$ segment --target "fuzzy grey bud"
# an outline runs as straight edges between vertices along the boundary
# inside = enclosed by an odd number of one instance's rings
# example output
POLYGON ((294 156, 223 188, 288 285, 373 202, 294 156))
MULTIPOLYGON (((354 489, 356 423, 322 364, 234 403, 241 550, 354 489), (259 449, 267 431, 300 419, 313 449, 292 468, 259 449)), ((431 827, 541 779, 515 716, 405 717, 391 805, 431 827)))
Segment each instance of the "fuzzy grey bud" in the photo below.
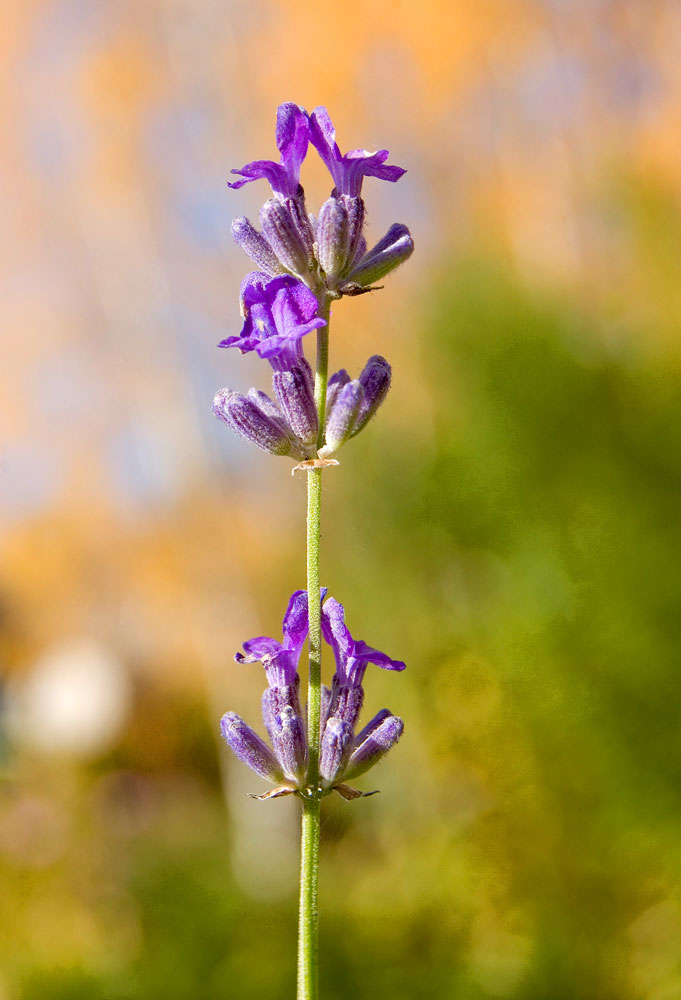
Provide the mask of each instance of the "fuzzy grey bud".
POLYGON ((326 275, 327 282, 333 284, 342 272, 348 260, 349 242, 349 222, 347 209, 341 200, 332 197, 325 202, 320 211, 317 223, 317 254, 319 262, 326 275))
POLYGON ((303 457, 301 449, 291 440, 283 419, 266 412, 254 400, 224 388, 215 397, 213 404, 213 411, 216 416, 240 435, 263 450, 274 455, 290 455, 296 458, 303 457))
POLYGON ((232 223, 231 230, 234 241, 253 261, 260 270, 271 276, 283 274, 286 270, 277 258, 272 248, 266 239, 256 230, 248 219, 244 217, 236 217, 232 223))
POLYGON ((343 778, 352 779, 362 774, 377 763, 397 742, 402 734, 404 726, 401 718, 389 714, 379 725, 375 727, 351 754, 347 767, 343 774, 343 778))
POLYGON ((368 421, 376 412, 388 393, 391 382, 391 367, 385 358, 375 355, 368 360, 360 376, 359 381, 364 391, 364 399, 360 405, 351 437, 360 432, 368 421))
POLYGON ((324 787, 330 787, 343 771, 352 747, 353 729, 351 724, 336 716, 332 716, 327 720, 321 742, 319 765, 319 771, 324 787))
POLYGON ((222 718, 220 723, 222 736, 238 758, 260 776, 274 783, 282 781, 284 777, 282 770, 273 753, 267 745, 236 713, 228 712, 222 718))
POLYGON ((406 226, 399 224, 393 224, 387 233, 353 268, 347 276, 347 285, 364 289, 384 277, 411 256, 414 248, 413 240, 406 226))
POLYGON ((288 370, 274 371, 272 383, 274 392, 293 434, 309 447, 316 445, 318 433, 318 415, 314 400, 313 378, 310 367, 305 359, 302 359, 288 370))
POLYGON ((260 216, 263 232, 268 242, 284 268, 305 280, 310 279, 310 252, 300 231, 298 218, 292 214, 289 201, 284 203, 273 197, 266 202, 261 209, 260 216))
POLYGON ((359 411, 365 396, 364 390, 359 380, 352 380, 341 388, 329 413, 326 425, 324 447, 320 449, 319 454, 321 458, 325 458, 334 453, 352 434, 359 411))

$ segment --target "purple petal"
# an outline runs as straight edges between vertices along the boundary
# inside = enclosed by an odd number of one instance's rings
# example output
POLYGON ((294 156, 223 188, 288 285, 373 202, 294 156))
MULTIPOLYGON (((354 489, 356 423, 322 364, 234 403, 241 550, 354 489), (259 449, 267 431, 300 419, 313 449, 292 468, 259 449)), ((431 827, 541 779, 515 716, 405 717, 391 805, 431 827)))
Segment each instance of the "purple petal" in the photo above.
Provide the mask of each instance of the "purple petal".
POLYGON ((275 133, 276 144, 281 154, 281 162, 286 168, 290 181, 298 181, 300 168, 306 154, 309 142, 309 125, 307 116, 304 110, 293 102, 281 103, 277 110, 277 121, 275 133))
POLYGON ((318 106, 309 117, 309 137, 323 161, 333 175, 334 165, 340 157, 340 152, 335 141, 335 131, 326 107, 318 106))
POLYGON ((230 172, 239 176, 243 179, 228 183, 229 188, 238 189, 246 184, 259 179, 266 179, 270 184, 273 190, 286 196, 290 190, 289 174, 285 166, 268 160, 251 161, 240 169, 234 169, 230 172))
POLYGON ((309 624, 307 590, 297 590, 291 597, 283 621, 284 647, 300 655, 303 646, 308 634, 309 624))
POLYGON ((382 668, 397 671, 403 671, 406 667, 406 662, 395 660, 383 653, 370 646, 361 640, 354 640, 353 658, 368 663, 372 663, 382 668))
POLYGON ((333 649, 339 673, 343 671, 344 662, 352 649, 353 639, 344 621, 344 608, 335 598, 328 598, 322 609, 322 629, 325 640, 333 649))
POLYGON ((237 652, 234 657, 237 662, 243 663, 262 662, 264 658, 270 658, 277 655, 283 648, 282 643, 273 638, 262 636, 248 640, 243 643, 243 647, 247 655, 237 652))

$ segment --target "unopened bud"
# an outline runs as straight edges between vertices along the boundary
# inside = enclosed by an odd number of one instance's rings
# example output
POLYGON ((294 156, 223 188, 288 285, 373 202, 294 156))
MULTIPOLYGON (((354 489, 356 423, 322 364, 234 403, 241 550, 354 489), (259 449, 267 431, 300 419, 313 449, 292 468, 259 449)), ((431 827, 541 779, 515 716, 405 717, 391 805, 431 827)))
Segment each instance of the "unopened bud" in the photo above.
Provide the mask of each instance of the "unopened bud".
POLYGON ((270 454, 279 455, 290 455, 296 458, 304 457, 301 451, 290 438, 282 417, 277 418, 267 413, 252 399, 223 388, 215 397, 213 404, 213 413, 221 420, 244 438, 270 454))
POLYGON ((276 756, 287 778, 302 783, 305 777, 307 766, 307 743, 303 721, 290 705, 286 705, 275 718, 274 727, 273 744, 276 756))
POLYGON ((340 389, 350 381, 350 377, 348 373, 345 369, 340 369, 329 378, 327 389, 326 404, 326 412, 329 413, 333 406, 336 398, 340 389))
POLYGON ((348 241, 347 268, 352 267, 359 258, 360 253, 365 246, 363 234, 365 219, 365 205, 362 197, 344 195, 343 200, 348 216, 348 241))
POLYGON ((340 276, 348 260, 349 244, 349 225, 348 212, 342 201, 332 197, 325 202, 320 211, 317 223, 317 254, 319 262, 326 275, 328 281, 332 283, 340 276))
POLYGON ((232 235, 237 245, 253 260, 257 267, 268 275, 274 276, 285 273, 285 269, 279 261, 267 240, 256 230, 248 219, 244 217, 238 217, 233 220, 231 228, 232 235))
POLYGON ((318 416, 314 398, 313 378, 310 367, 305 358, 289 369, 274 372, 272 383, 275 394, 292 432, 306 445, 311 446, 317 443, 318 431, 318 416))
POLYGON ((364 391, 364 398, 359 408, 351 436, 353 436, 361 431, 368 421, 376 412, 388 393, 391 382, 391 367, 385 358, 375 355, 368 360, 360 376, 359 381, 364 391))
POLYGON ((291 212, 290 205, 273 198, 265 202, 260 213, 260 217, 264 235, 284 268, 304 279, 310 279, 309 261, 309 253, 298 225, 291 212))
POLYGON ((328 788, 342 773, 351 750, 353 735, 352 725, 336 716, 332 716, 327 720, 321 742, 319 765, 319 773, 323 784, 328 788))
POLYGON ((398 266, 409 258, 414 248, 413 240, 406 226, 399 224, 394 224, 383 238, 353 267, 346 279, 349 286, 356 286, 360 288, 366 288, 387 275, 398 266))
POLYGON ((223 737, 237 758, 244 763, 260 776, 274 783, 282 781, 284 777, 282 770, 273 753, 267 745, 236 713, 228 712, 222 717, 220 725, 223 737))
POLYGON ((402 721, 398 716, 389 715, 379 725, 375 727, 351 754, 347 767, 343 775, 344 779, 353 779, 373 767, 397 742, 402 734, 404 726, 402 721))
POLYGON ((341 388, 329 413, 326 425, 325 436, 325 445, 319 450, 319 456, 323 458, 327 457, 337 450, 352 434, 360 407, 364 399, 364 390, 358 379, 349 382, 341 388))

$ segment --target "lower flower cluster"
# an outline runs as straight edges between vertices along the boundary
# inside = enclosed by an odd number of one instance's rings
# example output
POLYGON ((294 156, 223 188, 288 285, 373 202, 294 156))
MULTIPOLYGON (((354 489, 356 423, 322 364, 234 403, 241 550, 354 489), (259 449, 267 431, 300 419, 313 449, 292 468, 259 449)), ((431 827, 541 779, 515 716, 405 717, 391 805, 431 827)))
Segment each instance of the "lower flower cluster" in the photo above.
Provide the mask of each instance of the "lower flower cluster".
MULTIPOLYGON (((307 591, 299 590, 292 595, 283 622, 283 641, 267 637, 256 637, 244 643, 244 653, 237 653, 234 658, 241 663, 260 662, 264 666, 268 684, 262 699, 263 720, 270 742, 266 742, 234 712, 225 713, 221 721, 222 735, 236 756, 275 787, 258 798, 269 798, 290 794, 307 795, 312 787, 309 771, 309 752, 307 728, 300 702, 298 664, 308 632, 308 608, 307 591)), ((372 768, 399 739, 403 730, 403 721, 384 708, 356 733, 364 698, 363 679, 368 664, 373 663, 385 669, 401 671, 406 663, 391 658, 360 640, 354 640, 346 625, 343 606, 332 597, 322 605, 322 628, 324 639, 333 649, 336 666, 331 688, 324 687, 320 730, 321 736, 317 791, 327 795, 333 790, 350 799, 363 794, 345 783, 372 768)))

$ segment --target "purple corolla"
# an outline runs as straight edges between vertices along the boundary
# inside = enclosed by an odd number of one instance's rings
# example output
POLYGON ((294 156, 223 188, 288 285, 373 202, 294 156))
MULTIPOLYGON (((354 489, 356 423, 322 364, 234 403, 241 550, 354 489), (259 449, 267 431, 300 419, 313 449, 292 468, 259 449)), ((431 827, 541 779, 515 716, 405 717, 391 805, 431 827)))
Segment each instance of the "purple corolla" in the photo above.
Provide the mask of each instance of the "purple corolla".
POLYGON ((219 347, 238 347, 243 354, 255 350, 259 356, 267 359, 275 370, 285 370, 302 357, 301 339, 308 333, 326 325, 326 320, 318 315, 319 305, 317 298, 302 282, 289 275, 272 278, 262 272, 252 272, 243 280, 241 288, 241 299, 244 324, 239 334, 227 337, 219 343, 219 347))
POLYGON ((281 199, 296 198, 300 195, 300 168, 307 152, 309 140, 309 126, 308 117, 305 110, 290 101, 278 106, 275 137, 280 156, 279 163, 268 160, 253 161, 238 169, 233 169, 232 173, 240 175, 240 179, 229 183, 230 188, 237 189, 250 182, 259 179, 266 179, 270 184, 275 195, 281 199))
POLYGON ((362 149, 356 149, 342 155, 336 140, 334 127, 326 108, 320 105, 309 115, 309 138, 332 175, 336 191, 340 195, 355 197, 360 195, 364 176, 372 176, 395 183, 407 171, 403 168, 385 163, 389 155, 388 149, 372 152, 362 149))

